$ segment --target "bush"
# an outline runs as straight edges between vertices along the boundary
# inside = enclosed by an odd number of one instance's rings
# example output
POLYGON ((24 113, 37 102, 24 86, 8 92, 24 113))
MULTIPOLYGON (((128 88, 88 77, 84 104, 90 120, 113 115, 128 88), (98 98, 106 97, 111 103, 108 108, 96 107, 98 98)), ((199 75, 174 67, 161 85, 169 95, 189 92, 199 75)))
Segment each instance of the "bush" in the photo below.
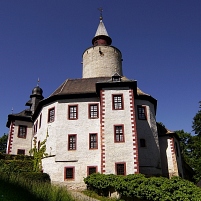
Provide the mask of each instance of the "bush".
POLYGON ((24 173, 20 173, 20 176, 24 178, 25 179, 37 182, 50 182, 51 180, 50 181, 50 176, 46 173, 29 172, 28 172, 22 172, 24 173))
POLYGON ((112 189, 113 188, 120 194, 121 198, 127 199, 128 198, 135 198, 154 201, 177 201, 181 200, 190 201, 197 201, 201 200, 201 189, 199 188, 191 182, 183 179, 179 177, 173 177, 169 179, 162 177, 153 177, 147 178, 141 174, 136 174, 124 176, 110 175, 104 175, 98 173, 87 176, 84 180, 88 187, 88 189, 94 190, 96 192, 103 195, 104 190, 112 189))

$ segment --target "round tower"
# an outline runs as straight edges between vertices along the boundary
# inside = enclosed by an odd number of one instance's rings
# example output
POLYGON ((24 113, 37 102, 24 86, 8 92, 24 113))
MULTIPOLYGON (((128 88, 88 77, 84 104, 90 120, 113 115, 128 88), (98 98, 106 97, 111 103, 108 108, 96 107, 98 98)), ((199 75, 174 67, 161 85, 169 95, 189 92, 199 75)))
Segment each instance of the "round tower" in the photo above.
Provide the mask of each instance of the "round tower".
POLYGON ((120 51, 116 47, 110 46, 112 42, 112 40, 109 36, 105 27, 101 15, 100 20, 100 22, 95 35, 92 41, 93 46, 85 50, 82 57, 83 59, 83 69, 82 78, 104 77, 109 77, 116 73, 117 73, 121 76, 123 75, 122 72, 122 55, 120 51))

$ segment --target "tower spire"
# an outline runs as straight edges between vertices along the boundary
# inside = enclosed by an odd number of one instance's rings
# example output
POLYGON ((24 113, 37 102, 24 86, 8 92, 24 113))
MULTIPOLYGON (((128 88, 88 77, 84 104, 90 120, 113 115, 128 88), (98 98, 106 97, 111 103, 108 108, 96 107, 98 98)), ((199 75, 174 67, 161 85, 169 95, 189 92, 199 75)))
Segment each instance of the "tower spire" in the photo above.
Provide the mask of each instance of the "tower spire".
POLYGON ((103 22, 103 19, 102 14, 103 10, 102 8, 98 8, 98 9, 100 12, 100 22, 94 37, 92 40, 92 42, 93 46, 102 45, 111 45, 112 41, 112 40, 109 36, 103 22))

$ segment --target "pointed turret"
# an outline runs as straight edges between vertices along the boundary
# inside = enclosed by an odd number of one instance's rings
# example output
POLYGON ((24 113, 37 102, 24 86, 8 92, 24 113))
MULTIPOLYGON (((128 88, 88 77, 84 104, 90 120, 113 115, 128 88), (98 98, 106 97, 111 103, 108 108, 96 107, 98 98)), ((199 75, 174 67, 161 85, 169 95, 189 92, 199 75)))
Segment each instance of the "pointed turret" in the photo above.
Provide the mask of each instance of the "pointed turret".
POLYGON ((101 15, 100 20, 100 22, 95 35, 93 39, 92 38, 92 43, 94 46, 101 45, 111 45, 112 41, 112 40, 109 36, 102 20, 103 19, 101 15))

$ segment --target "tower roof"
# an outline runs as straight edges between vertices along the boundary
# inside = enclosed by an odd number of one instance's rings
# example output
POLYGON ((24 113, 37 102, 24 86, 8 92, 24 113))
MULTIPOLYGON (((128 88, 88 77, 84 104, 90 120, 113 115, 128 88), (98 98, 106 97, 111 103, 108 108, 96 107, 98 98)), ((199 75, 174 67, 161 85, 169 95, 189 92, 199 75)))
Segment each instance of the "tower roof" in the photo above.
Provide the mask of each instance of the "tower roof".
POLYGON ((94 46, 99 45, 111 45, 112 41, 112 40, 109 36, 107 31, 103 22, 103 18, 101 15, 99 25, 95 34, 94 38, 92 39, 92 43, 94 46))
POLYGON ((95 37, 98 36, 102 35, 109 36, 106 29, 102 20, 102 18, 100 18, 100 22, 96 32, 95 37))

